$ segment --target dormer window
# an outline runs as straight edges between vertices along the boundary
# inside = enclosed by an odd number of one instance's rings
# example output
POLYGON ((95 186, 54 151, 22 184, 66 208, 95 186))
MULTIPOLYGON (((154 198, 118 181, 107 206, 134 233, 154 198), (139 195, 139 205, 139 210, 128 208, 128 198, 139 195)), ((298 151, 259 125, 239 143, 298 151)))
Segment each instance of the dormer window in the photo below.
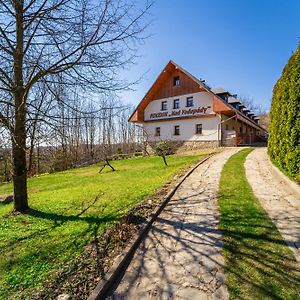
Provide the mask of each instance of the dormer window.
POLYGON ((179 86, 180 84, 180 80, 179 76, 175 76, 174 78, 173 76, 173 86, 179 86))
POLYGON ((167 101, 162 101, 161 104, 161 109, 162 111, 166 111, 167 109, 167 101))

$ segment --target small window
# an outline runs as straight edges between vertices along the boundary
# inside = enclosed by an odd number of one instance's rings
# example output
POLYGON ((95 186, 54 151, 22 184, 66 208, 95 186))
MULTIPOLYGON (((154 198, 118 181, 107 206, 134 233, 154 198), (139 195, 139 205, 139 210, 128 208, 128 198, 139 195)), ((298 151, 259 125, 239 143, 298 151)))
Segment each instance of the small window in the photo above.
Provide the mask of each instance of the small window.
POLYGON ((179 76, 175 76, 173 79, 173 86, 179 86, 180 85, 180 81, 179 76))
POLYGON ((186 106, 188 107, 192 107, 193 105, 193 97, 188 97, 187 100, 186 106))
POLYGON ((175 125, 177 126, 174 126, 174 135, 180 135, 180 129, 179 125, 175 125))
POLYGON ((179 109, 180 108, 180 104, 179 99, 175 99, 174 102, 173 108, 175 109, 179 109))
POLYGON ((240 133, 243 133, 243 129, 241 125, 240 129, 240 133))
POLYGON ((226 126, 226 130, 229 130, 229 127, 227 123, 226 126))
POLYGON ((202 124, 196 124, 196 134, 202 134, 202 124))
POLYGON ((167 110, 167 101, 162 101, 161 106, 161 110, 163 111, 167 110))
POLYGON ((156 127, 155 130, 155 136, 160 136, 160 127, 156 127))

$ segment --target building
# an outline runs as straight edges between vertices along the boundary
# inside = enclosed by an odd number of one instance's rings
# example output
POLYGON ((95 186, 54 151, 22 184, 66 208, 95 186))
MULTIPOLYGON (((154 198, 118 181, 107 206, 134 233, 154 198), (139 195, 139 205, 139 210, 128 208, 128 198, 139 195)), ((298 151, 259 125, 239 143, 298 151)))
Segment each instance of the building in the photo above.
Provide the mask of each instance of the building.
POLYGON ((236 95, 231 94, 222 88, 216 89, 209 88, 203 81, 196 78, 178 65, 171 60, 163 70, 128 120, 131 122, 143 124, 145 138, 150 146, 161 140, 168 140, 178 149, 194 149, 206 147, 250 145, 261 140, 267 131, 258 124, 259 118, 239 101, 236 95))

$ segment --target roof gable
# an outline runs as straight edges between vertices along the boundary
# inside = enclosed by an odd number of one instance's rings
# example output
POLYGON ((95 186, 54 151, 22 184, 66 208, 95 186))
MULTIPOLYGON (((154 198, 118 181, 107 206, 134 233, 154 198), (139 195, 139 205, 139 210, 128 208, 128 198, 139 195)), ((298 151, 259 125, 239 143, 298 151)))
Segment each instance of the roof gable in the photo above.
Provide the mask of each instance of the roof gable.
POLYGON ((186 94, 194 93, 199 92, 200 87, 198 83, 194 81, 191 77, 178 68, 169 68, 164 70, 164 78, 163 82, 159 81, 153 89, 151 95, 151 100, 163 99, 164 98, 174 97, 186 94), (179 86, 174 86, 173 81, 175 77, 179 77, 180 82, 179 86))
POLYGON ((151 101, 170 97, 174 97, 185 94, 194 93, 201 91, 207 91, 203 83, 172 61, 169 62, 157 78, 156 80, 139 104, 134 112, 129 119, 129 121, 134 122, 142 122, 144 118, 144 110, 151 101), (173 78, 179 75, 180 81, 180 86, 173 86, 173 78))

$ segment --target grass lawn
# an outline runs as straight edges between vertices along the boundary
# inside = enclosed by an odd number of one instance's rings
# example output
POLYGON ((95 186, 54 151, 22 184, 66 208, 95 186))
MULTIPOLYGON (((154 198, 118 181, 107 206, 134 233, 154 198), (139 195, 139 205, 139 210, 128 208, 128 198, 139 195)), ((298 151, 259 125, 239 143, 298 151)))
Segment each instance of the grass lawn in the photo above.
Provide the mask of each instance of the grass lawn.
POLYGON ((268 216, 255 197, 249 184, 246 178, 243 165, 246 157, 252 150, 248 148, 232 156, 225 165, 221 176, 219 196, 219 203, 221 215, 220 226, 224 236, 224 252, 226 263, 227 282, 231 299, 300 299, 300 269, 297 265, 291 251, 284 242, 280 234, 268 216))
MULTIPOLYGON (((44 281, 58 272, 66 262, 76 258, 84 251, 84 247, 92 241, 95 235, 101 235, 104 229, 113 224, 135 204, 153 192, 174 176, 178 171, 201 158, 204 154, 199 152, 191 155, 176 155, 168 157, 168 167, 164 166, 161 157, 142 157, 112 162, 117 171, 113 172, 108 168, 103 169, 102 174, 98 174, 99 166, 91 166, 28 179, 29 203, 32 209, 28 215, 11 215, 12 205, 0 205, 0 299, 17 299, 30 298, 30 294, 33 290, 42 286, 44 281), (95 201, 97 195, 101 196, 95 201)), ((0 188, 0 195, 12 193, 12 184, 3 184, 0 188)))

